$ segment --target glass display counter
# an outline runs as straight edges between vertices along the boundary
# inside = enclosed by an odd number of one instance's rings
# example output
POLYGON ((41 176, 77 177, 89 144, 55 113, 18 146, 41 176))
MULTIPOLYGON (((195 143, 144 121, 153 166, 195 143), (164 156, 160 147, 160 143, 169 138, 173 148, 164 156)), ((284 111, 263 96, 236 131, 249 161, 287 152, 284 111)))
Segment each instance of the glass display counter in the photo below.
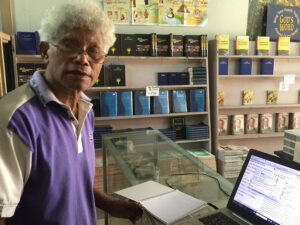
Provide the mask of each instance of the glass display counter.
MULTIPOLYGON (((220 208, 226 206, 230 194, 233 188, 233 184, 224 178, 174 142, 157 130, 140 131, 120 133, 114 133, 103 135, 103 163, 104 191, 108 194, 116 197, 114 192, 124 188, 151 180, 155 181, 186 193, 197 198, 213 204, 220 208)), ((123 224, 132 224, 128 221, 106 216, 106 224, 123 224)), ((151 224, 151 223, 145 212, 142 219, 136 224, 151 224)))

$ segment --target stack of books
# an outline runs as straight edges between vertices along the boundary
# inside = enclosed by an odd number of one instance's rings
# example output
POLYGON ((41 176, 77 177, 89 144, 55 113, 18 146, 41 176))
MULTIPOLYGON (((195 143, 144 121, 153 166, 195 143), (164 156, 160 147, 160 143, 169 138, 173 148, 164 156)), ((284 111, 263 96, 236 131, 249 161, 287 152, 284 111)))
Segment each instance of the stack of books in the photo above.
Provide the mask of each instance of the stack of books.
POLYGON ((206 67, 199 66, 201 67, 189 67, 188 69, 189 75, 190 85, 207 84, 207 80, 206 67))
POLYGON ((188 140, 192 140, 205 139, 209 138, 209 126, 203 123, 201 123, 197 125, 187 125, 186 128, 186 139, 188 140))
POLYGON ((95 148, 102 148, 102 134, 110 133, 112 132, 112 128, 113 127, 109 126, 103 125, 105 126, 95 126, 94 131, 94 144, 95 148))
POLYGON ((167 129, 160 129, 158 130, 170 139, 175 142, 176 140, 176 131, 174 129, 170 128, 165 128, 167 129))
POLYGON ((294 157, 296 151, 300 151, 300 130, 294 129, 292 130, 285 130, 284 133, 284 139, 283 152, 291 156, 292 157, 294 157))
POLYGON ((224 146, 220 146, 218 149, 218 157, 217 155, 218 161, 218 171, 223 177, 228 178, 234 178, 238 177, 239 174, 245 159, 246 159, 249 150, 247 147, 241 146, 235 146, 228 145, 224 146))
POLYGON ((214 155, 207 151, 203 149, 198 149, 200 150, 188 150, 189 154, 190 153, 197 158, 206 165, 215 171, 216 171, 216 160, 214 155))

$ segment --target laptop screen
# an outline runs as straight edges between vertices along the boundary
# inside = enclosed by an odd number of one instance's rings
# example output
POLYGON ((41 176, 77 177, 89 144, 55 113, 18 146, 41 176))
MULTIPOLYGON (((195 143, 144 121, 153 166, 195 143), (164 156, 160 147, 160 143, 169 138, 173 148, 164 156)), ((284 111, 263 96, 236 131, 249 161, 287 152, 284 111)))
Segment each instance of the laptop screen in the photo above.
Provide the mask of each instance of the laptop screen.
POLYGON ((299 223, 300 219, 300 171, 296 168, 288 166, 287 162, 278 158, 265 154, 250 154, 247 159, 244 166, 230 200, 230 205, 235 205, 234 209, 241 208, 244 213, 247 212, 252 217, 256 217, 268 224, 295 224, 299 223))

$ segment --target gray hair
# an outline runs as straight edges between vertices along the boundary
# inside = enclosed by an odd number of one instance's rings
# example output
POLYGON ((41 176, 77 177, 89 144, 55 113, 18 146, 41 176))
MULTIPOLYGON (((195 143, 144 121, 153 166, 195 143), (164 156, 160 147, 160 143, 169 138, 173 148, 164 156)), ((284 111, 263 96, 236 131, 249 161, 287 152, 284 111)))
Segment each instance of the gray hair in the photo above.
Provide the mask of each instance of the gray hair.
POLYGON ((42 19, 40 28, 39 32, 41 41, 52 42, 56 41, 60 35, 64 34, 66 31, 75 27, 84 27, 89 29, 93 31, 97 31, 101 34, 103 41, 103 49, 106 54, 111 46, 112 46, 116 39, 115 34, 115 30, 113 22, 109 19, 100 7, 95 1, 91 0, 83 0, 75 2, 73 2, 63 4, 53 8, 47 12, 46 16, 42 19))

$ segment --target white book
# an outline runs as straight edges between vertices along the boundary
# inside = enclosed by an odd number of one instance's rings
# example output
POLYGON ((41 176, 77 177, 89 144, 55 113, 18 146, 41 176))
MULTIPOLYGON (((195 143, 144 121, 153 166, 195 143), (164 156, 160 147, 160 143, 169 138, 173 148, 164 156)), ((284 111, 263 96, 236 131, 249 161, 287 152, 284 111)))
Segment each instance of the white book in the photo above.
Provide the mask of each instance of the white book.
POLYGON ((206 202, 195 198, 178 190, 175 190, 153 181, 149 181, 144 183, 133 186, 116 192, 115 193, 119 195, 135 201, 141 203, 146 211, 155 218, 163 223, 168 225, 173 224, 179 221, 189 215, 206 206, 206 202))

